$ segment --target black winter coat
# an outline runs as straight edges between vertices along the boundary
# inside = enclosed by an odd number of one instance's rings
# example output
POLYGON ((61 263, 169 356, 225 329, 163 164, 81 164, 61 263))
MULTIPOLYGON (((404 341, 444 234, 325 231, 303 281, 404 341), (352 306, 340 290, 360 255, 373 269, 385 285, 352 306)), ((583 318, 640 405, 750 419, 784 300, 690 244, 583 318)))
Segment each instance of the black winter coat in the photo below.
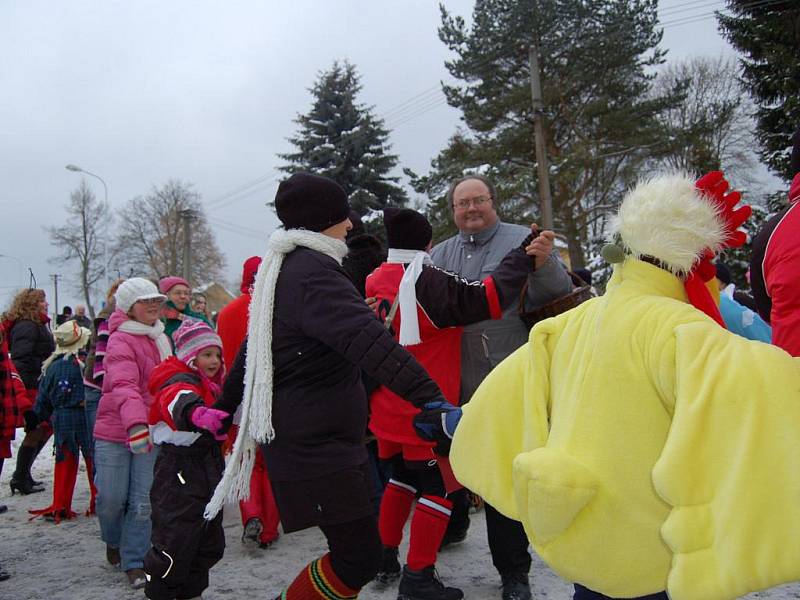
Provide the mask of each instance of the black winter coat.
POLYGON ((38 380, 41 374, 41 368, 43 363, 55 349, 54 339, 46 323, 37 323, 31 320, 24 319, 16 322, 11 329, 9 344, 11 358, 24 384, 27 389, 36 389, 38 385, 38 380))
MULTIPOLYGON (((345 272, 334 259, 316 251, 300 247, 285 257, 277 283, 273 320, 273 399, 272 416, 276 437, 265 449, 268 470, 273 481, 298 481, 316 478, 364 463, 367 459, 364 442, 368 413, 368 401, 360 376, 360 369, 403 398, 419 406, 431 401, 444 400, 440 390, 412 355, 399 345, 367 306, 345 272)), ((223 388, 223 400, 216 406, 232 413, 241 401, 242 396, 247 343, 243 345, 223 388)))

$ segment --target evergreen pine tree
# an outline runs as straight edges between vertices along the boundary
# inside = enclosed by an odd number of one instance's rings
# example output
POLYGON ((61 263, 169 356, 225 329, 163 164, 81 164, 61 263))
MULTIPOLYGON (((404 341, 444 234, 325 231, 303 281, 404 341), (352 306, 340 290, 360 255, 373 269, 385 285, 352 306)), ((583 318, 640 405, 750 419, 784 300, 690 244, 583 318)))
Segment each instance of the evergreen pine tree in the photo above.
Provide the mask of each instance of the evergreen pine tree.
MULTIPOLYGON (((677 92, 658 97, 650 93, 653 76, 651 67, 663 62, 663 52, 658 49, 662 33, 656 29, 658 0, 476 0, 471 29, 461 17, 452 17, 443 6, 439 37, 457 56, 445 65, 459 83, 443 87, 449 103, 462 111, 467 130, 459 133, 433 163, 431 174, 411 179, 415 189, 435 200, 430 215, 434 221, 450 212, 442 195, 452 175, 478 171, 493 179, 499 191, 496 201, 504 219, 529 221, 537 216, 539 206, 535 158, 528 52, 533 36, 538 35, 544 103, 545 140, 550 166, 555 226, 568 237, 573 267, 583 266, 585 243, 603 229, 605 218, 638 173, 638 165, 664 145, 665 137, 656 117, 681 99, 677 92)), ((438 232, 447 229, 436 222, 438 232)))
POLYGON ((371 210, 381 210, 385 205, 403 206, 407 201, 406 193, 398 184, 399 178, 388 175, 398 163, 397 156, 389 153, 388 132, 383 125, 383 121, 372 114, 372 108, 358 102, 357 96, 362 87, 355 67, 346 61, 342 64, 335 62, 330 70, 320 73, 319 78, 310 90, 314 98, 310 111, 297 117, 294 121, 300 126, 298 134, 288 140, 297 148, 296 152, 278 155, 289 163, 280 169, 287 173, 310 172, 329 177, 337 181, 349 195, 352 208, 363 216, 371 210))
POLYGON ((721 30, 730 43, 741 53, 742 77, 744 84, 757 106, 756 115, 756 131, 760 144, 760 157, 774 173, 788 180, 792 177, 789 161, 791 146, 791 136, 800 124, 800 3, 796 0, 774 0, 758 2, 751 0, 727 0, 727 6, 732 15, 728 16, 722 14, 718 16, 721 30))

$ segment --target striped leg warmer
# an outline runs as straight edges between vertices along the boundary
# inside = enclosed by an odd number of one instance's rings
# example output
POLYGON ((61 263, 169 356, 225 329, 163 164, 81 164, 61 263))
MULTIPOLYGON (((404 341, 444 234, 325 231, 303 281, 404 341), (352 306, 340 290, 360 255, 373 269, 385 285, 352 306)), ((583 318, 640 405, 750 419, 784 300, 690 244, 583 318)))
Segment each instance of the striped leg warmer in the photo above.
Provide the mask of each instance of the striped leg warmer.
POLYGON ((357 598, 359 590, 347 587, 334 572, 331 565, 329 553, 309 564, 295 579, 279 598, 281 600, 352 600, 357 598))
POLYGON ((381 503, 379 517, 379 532, 383 546, 395 548, 399 546, 402 540, 403 528, 408 518, 417 490, 409 484, 390 479, 385 489, 381 503))
POLYGON ((445 498, 434 496, 424 495, 419 499, 412 519, 410 531, 410 541, 407 562, 408 568, 417 571, 422 570, 435 564, 438 551, 449 521, 453 504, 445 498))

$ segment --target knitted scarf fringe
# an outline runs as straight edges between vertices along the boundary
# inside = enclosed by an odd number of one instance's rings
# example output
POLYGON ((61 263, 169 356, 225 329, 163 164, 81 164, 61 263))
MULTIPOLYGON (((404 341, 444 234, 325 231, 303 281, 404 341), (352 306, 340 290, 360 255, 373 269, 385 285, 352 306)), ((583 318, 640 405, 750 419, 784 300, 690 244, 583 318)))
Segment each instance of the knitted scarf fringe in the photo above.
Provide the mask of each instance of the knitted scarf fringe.
POLYGON ((284 257, 299 246, 314 250, 333 258, 340 264, 347 253, 347 246, 343 241, 312 231, 291 229, 275 231, 270 237, 267 250, 257 274, 249 309, 247 358, 245 363, 244 390, 238 434, 231 453, 228 458, 223 476, 205 510, 204 517, 208 520, 214 519, 225 503, 233 503, 249 497, 250 478, 259 444, 269 443, 276 437, 272 422, 273 374, 272 347, 272 332, 276 284, 284 257))

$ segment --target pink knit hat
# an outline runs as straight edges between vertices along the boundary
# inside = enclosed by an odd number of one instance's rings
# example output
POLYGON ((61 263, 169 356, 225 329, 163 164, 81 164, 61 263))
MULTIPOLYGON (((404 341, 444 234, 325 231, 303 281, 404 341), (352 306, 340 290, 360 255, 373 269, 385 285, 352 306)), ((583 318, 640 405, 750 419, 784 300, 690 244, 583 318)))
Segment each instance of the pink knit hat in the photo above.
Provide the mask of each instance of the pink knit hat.
POLYGON ((221 339, 204 321, 189 319, 185 319, 180 326, 173 334, 173 338, 177 358, 186 364, 190 364, 201 351, 209 347, 217 347, 222 348, 222 343, 221 339))
POLYGON ((166 294, 176 285, 180 284, 192 289, 188 282, 184 279, 180 277, 176 276, 169 276, 162 278, 159 282, 159 289, 162 294, 166 294))

